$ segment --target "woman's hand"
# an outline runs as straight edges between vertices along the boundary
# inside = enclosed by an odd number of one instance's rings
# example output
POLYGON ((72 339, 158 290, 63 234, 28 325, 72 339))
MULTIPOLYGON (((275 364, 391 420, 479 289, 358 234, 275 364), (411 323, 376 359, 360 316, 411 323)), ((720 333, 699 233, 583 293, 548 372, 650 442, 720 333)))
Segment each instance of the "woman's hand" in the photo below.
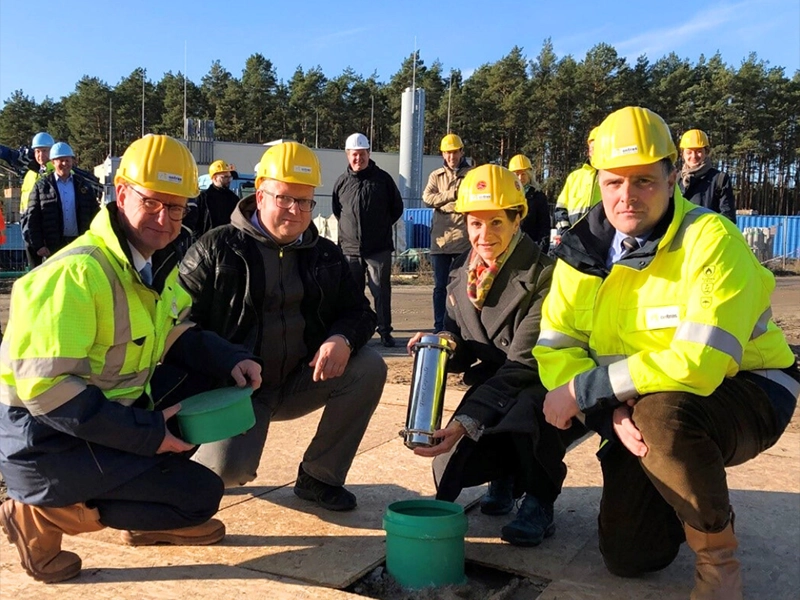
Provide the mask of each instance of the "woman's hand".
POLYGON ((466 434, 466 430, 460 422, 454 420, 444 429, 437 430, 433 433, 433 437, 440 440, 439 444, 429 447, 415 447, 414 452, 417 456, 432 457, 449 452, 462 437, 466 434))

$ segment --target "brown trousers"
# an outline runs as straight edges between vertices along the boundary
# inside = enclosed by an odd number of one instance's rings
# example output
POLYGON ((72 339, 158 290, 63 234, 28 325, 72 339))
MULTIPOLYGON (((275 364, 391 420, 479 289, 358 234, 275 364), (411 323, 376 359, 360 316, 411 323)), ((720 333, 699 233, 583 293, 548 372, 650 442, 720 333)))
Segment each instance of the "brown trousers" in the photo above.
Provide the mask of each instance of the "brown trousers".
POLYGON ((718 532, 725 528, 730 518, 730 504, 725 467, 745 463, 776 443, 788 423, 785 416, 797 401, 784 387, 748 374, 741 374, 725 380, 709 398, 678 392, 657 393, 641 396, 633 410, 633 419, 649 449, 643 460, 635 457, 617 440, 602 453, 601 462, 604 481, 599 518, 600 549, 609 571, 621 576, 632 576, 664 568, 673 561, 684 538, 682 521, 703 532, 718 532))

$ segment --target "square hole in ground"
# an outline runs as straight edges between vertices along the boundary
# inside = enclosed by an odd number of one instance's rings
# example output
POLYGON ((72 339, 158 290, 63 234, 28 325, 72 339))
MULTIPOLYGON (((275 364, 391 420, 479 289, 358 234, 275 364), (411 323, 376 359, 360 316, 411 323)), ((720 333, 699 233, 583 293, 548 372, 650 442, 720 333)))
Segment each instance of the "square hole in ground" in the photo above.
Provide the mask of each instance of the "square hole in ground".
POLYGON ((465 565, 466 582, 462 584, 420 589, 409 589, 401 587, 385 568, 385 563, 375 568, 369 573, 346 588, 345 591, 376 600, 517 600, 536 598, 550 583, 546 580, 535 580, 467 561, 465 565))

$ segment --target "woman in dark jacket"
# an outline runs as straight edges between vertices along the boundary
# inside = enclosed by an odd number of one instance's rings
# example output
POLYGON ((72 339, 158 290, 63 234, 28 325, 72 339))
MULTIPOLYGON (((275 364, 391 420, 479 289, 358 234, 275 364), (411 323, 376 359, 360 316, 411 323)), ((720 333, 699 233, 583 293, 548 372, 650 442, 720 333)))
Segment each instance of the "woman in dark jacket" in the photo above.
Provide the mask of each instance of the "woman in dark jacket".
POLYGON ((525 156, 520 154, 514 156, 509 162, 509 170, 514 173, 522 185, 528 209, 528 215, 522 219, 521 230, 529 236, 545 253, 550 249, 551 223, 550 211, 546 195, 541 191, 534 177, 531 161, 525 156))
MULTIPOLYGON (((554 533, 553 505, 567 471, 562 461, 567 441, 560 431, 546 424, 541 409, 545 393, 531 351, 538 337, 541 305, 550 283, 553 263, 519 227, 528 210, 520 183, 510 171, 495 165, 484 165, 469 172, 461 186, 455 210, 466 214, 468 234, 472 249, 455 261, 447 290, 447 313, 443 335, 456 345, 447 370, 464 373, 464 381, 471 386, 447 427, 436 432, 437 446, 415 448, 417 455, 433 457, 438 499, 454 500, 463 488, 491 481, 489 492, 481 502, 482 513, 501 515, 512 511, 515 498, 525 495, 514 520, 502 528, 502 539, 514 545, 534 546, 554 533)), ((409 342, 409 351, 423 334, 418 332, 409 342)), ((580 435, 581 426, 566 431, 570 436, 580 435)))

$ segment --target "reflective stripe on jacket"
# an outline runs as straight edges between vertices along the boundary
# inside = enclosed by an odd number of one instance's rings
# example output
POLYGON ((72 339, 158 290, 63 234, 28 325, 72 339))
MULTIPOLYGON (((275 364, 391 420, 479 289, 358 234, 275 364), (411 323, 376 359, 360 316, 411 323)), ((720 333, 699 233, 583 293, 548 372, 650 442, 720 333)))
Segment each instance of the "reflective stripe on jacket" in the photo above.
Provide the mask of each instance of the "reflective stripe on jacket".
POLYGON ((573 171, 568 175, 563 188, 556 202, 555 214, 556 228, 560 234, 573 225, 588 212, 591 207, 601 202, 600 188, 597 184, 596 170, 589 163, 584 163, 580 168, 573 171))
POLYGON ((142 284, 112 227, 109 210, 104 207, 93 221, 89 231, 32 272, 16 282, 12 293, 9 324, 4 337, 0 359, 0 402, 10 406, 24 407, 34 415, 48 413, 82 392, 88 384, 98 387, 108 399, 130 406, 143 392, 149 392, 149 381, 154 368, 180 333, 194 324, 187 321, 191 302, 190 297, 177 283, 177 269, 173 268, 166 278, 161 295, 142 284), (75 310, 75 307, 93 307, 93 310, 75 310))
POLYGON ((606 219, 602 206, 598 206, 564 236, 550 292, 544 303, 540 338, 533 352, 539 363, 541 380, 551 390, 574 378, 578 403, 583 411, 615 405, 643 394, 668 391, 684 391, 702 396, 710 395, 726 377, 734 376, 739 370, 776 369, 789 367, 795 359, 780 329, 771 318, 770 295, 776 283, 772 274, 760 265, 737 228, 727 219, 686 201, 676 189, 671 220, 663 233, 612 266, 609 273, 604 264, 613 231, 606 219))

